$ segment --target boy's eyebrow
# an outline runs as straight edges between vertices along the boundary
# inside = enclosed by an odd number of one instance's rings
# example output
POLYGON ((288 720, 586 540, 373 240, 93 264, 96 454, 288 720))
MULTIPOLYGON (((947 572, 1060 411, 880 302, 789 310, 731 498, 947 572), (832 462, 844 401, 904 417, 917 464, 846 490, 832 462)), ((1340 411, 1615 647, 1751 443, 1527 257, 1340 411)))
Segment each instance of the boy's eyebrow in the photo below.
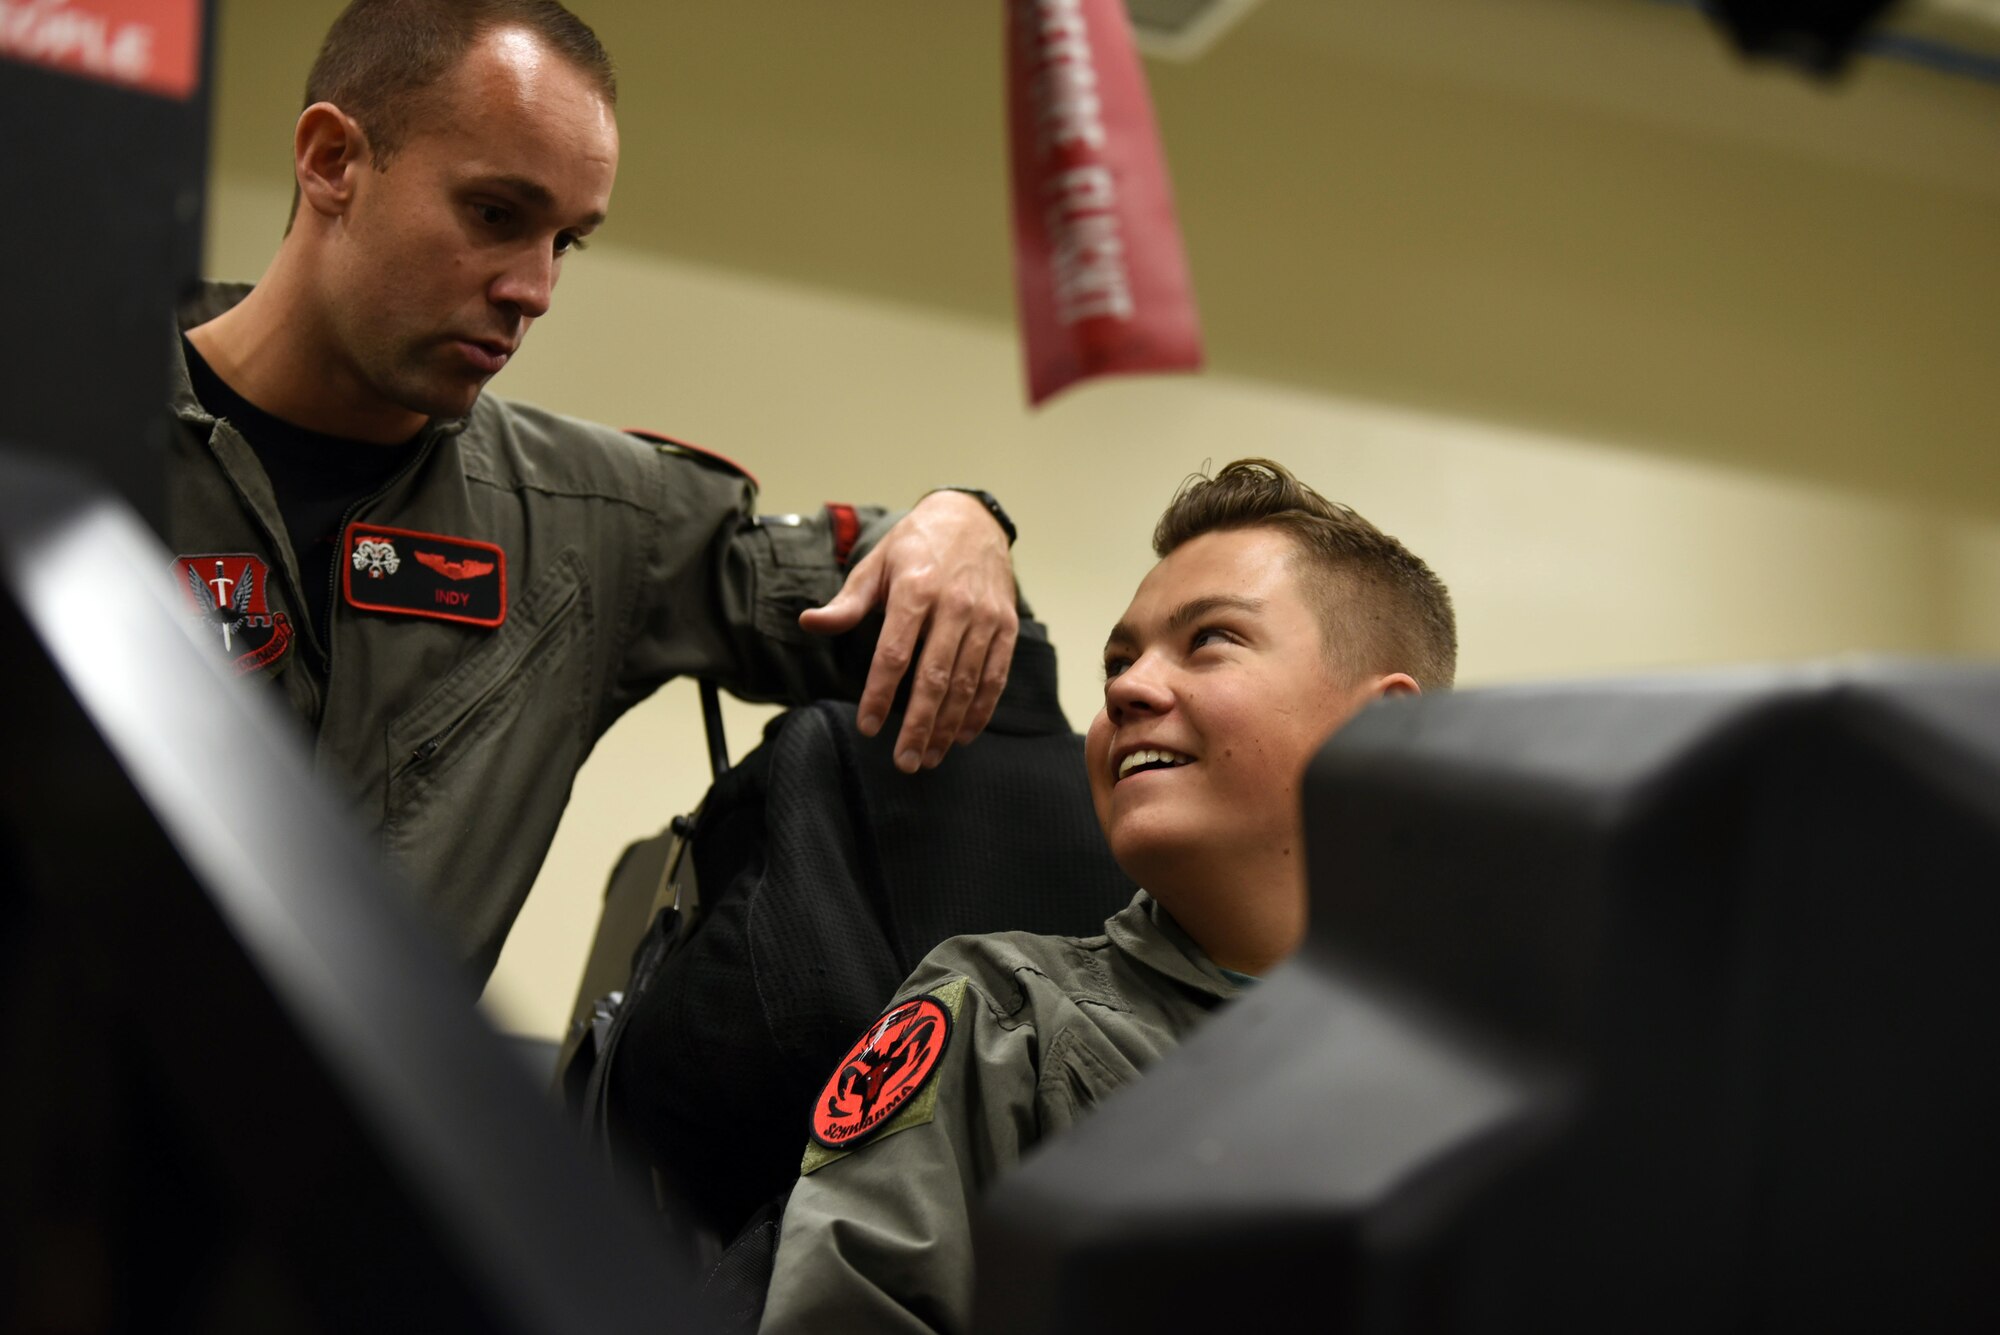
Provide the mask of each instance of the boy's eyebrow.
MULTIPOLYGON (((1229 611, 1251 614, 1259 613, 1266 607, 1263 600, 1234 595, 1218 594, 1193 599, 1177 607, 1167 620, 1166 627, 1170 632, 1178 631, 1195 622, 1220 612, 1229 611)), ((1107 636, 1106 648, 1136 643, 1139 637, 1137 631, 1127 622, 1119 621, 1107 636)))
POLYGON ((1168 630, 1179 631, 1194 622, 1224 611, 1231 611, 1253 614, 1262 611, 1265 605, 1263 600, 1234 595, 1211 595, 1191 600, 1179 606, 1167 619, 1168 630))

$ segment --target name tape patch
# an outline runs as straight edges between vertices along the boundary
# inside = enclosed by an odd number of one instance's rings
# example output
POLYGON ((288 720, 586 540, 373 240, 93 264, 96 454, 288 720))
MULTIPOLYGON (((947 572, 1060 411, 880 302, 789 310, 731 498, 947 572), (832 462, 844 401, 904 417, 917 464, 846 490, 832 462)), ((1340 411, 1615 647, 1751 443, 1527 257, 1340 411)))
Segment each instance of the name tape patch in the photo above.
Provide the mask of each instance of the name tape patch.
POLYGON ((348 604, 361 610, 442 620, 495 628, 505 620, 507 602, 505 554, 500 547, 489 542, 356 522, 346 532, 341 572, 343 595, 348 604))

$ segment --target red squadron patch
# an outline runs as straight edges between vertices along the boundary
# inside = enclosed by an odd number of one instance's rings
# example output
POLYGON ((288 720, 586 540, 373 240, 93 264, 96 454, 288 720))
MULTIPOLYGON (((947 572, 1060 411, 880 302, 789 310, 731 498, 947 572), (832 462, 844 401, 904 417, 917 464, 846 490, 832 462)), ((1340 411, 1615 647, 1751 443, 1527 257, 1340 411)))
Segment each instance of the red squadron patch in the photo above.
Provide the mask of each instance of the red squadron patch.
POLYGON ((925 994, 896 1005, 879 1018, 845 1056, 819 1096, 812 1115, 811 1135, 818 1144, 837 1151, 854 1147, 887 1124, 916 1095, 937 1068, 949 1038, 952 1020, 949 1010, 936 998, 925 994))
POLYGON ((239 676, 267 668, 282 660, 293 644, 294 631, 285 612, 273 610, 268 603, 269 568, 261 558, 248 552, 179 555, 172 564, 183 590, 189 615, 217 638, 239 676))

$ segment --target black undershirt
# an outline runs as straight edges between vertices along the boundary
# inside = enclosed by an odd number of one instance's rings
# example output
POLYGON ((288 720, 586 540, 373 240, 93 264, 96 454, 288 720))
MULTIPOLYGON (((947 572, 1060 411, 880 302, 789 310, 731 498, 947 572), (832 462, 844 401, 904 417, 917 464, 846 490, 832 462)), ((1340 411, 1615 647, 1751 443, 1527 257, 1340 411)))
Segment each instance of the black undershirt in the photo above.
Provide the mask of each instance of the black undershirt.
POLYGON ((382 488, 413 457, 415 438, 394 446, 358 441, 303 429, 262 410, 234 391, 203 359, 190 340, 183 336, 183 348, 195 397, 211 415, 228 420, 252 448, 269 479, 299 570, 308 611, 322 646, 327 643, 342 519, 354 505, 382 488))

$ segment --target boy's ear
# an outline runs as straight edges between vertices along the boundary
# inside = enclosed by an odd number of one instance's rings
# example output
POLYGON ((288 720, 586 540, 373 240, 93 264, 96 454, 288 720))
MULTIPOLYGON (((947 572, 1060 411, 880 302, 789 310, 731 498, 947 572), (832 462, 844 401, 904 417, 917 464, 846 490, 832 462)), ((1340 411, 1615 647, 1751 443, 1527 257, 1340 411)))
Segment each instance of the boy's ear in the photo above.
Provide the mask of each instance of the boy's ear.
POLYGON ((1379 697, 1402 695, 1421 695, 1422 691, 1418 682, 1407 673, 1398 672, 1385 675, 1377 679, 1374 685, 1374 694, 1379 697))

